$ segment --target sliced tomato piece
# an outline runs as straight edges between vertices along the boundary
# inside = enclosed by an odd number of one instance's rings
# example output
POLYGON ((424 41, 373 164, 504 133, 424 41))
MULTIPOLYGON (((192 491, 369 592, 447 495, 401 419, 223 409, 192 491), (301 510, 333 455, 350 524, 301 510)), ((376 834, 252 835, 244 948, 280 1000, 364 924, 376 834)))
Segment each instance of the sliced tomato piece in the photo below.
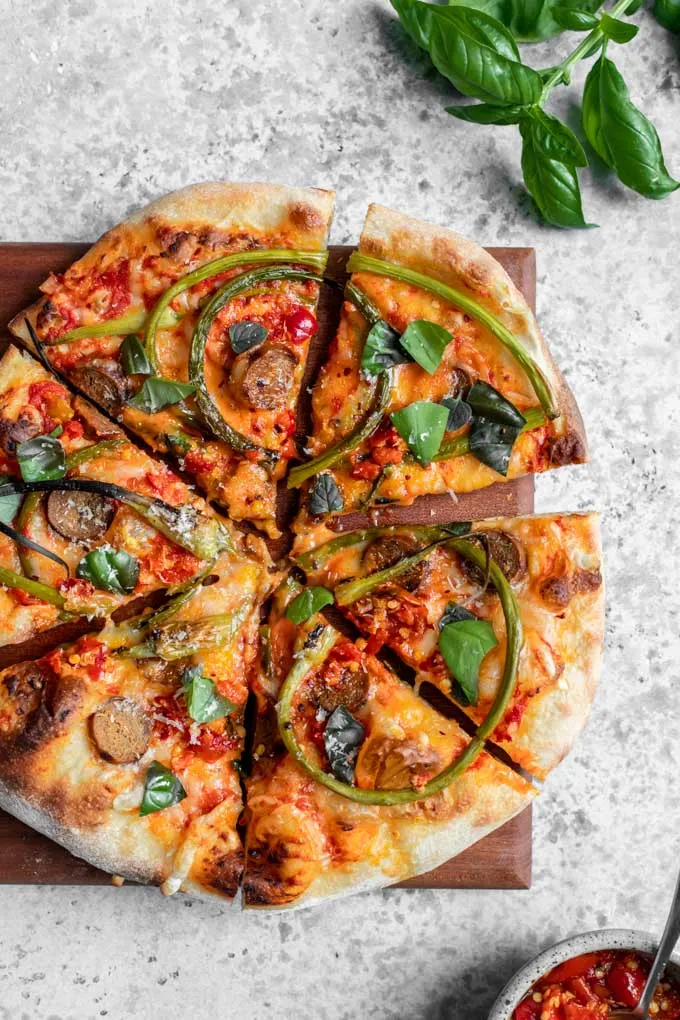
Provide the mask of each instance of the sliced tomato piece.
POLYGON ((603 1015, 602 1012, 590 1006, 584 1006, 573 1002, 562 1006, 563 1010, 564 1020, 602 1020, 603 1015))
POLYGON ((588 971, 592 970, 598 965, 600 958, 598 953, 591 953, 579 956, 565 962, 555 967, 542 981, 542 983, 560 984, 570 979, 581 976, 588 971))
POLYGON ((541 1014, 542 1002, 536 1002, 531 996, 520 1003, 515 1010, 513 1020, 539 1020, 541 1014))
POLYGON ((646 976, 644 969, 638 965, 636 969, 632 969, 627 965, 625 960, 619 960, 613 966, 606 979, 607 985, 615 1000, 626 1006, 633 1007, 638 1003, 644 987, 646 976))

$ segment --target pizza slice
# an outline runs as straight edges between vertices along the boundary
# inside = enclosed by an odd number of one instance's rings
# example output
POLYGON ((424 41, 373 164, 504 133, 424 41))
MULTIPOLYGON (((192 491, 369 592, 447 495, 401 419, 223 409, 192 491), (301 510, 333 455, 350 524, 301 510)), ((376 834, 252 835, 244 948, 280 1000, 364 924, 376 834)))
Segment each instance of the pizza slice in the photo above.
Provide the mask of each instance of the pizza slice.
POLYGON ((470 739, 456 723, 437 712, 368 651, 365 640, 350 641, 317 615, 298 624, 313 608, 306 593, 290 581, 277 592, 266 637, 266 653, 257 691, 260 705, 252 771, 246 779, 244 905, 273 908, 308 906, 334 897, 391 884, 436 867, 514 816, 530 803, 535 791, 521 776, 485 752, 483 738, 470 739))
POLYGON ((206 183, 189 187, 151 204, 109 232, 63 274, 51 275, 42 285, 43 297, 11 322, 10 331, 32 349, 40 348, 50 364, 110 415, 122 422, 155 450, 174 453, 208 496, 227 507, 233 519, 252 521, 274 537, 278 535, 275 519, 276 484, 293 454, 296 406, 310 342, 317 330, 316 307, 333 204, 332 192, 267 184, 206 183))
POLYGON ((111 626, 97 636, 88 635, 33 662, 25 662, 0 671, 0 806, 101 869, 132 880, 159 884, 167 895, 179 890, 235 897, 243 869, 243 849, 237 826, 242 809, 240 766, 245 741, 244 714, 250 675, 257 659, 260 600, 266 594, 247 565, 226 557, 216 565, 212 584, 202 586, 188 602, 181 594, 165 607, 117 629, 111 626))
POLYGON ((218 517, 203 500, 165 466, 128 441, 123 431, 45 372, 34 359, 10 346, 0 361, 0 494, 0 632, 0 645, 21 643, 66 618, 105 616, 136 599, 162 590, 191 592, 211 572, 222 553, 239 565, 242 561, 255 576, 266 578, 270 560, 264 544, 253 537, 246 539, 230 523, 218 517))
POLYGON ((306 533, 329 513, 365 510, 384 504, 409 504, 422 494, 464 493, 523 475, 586 460, 585 436, 578 409, 548 350, 530 308, 499 263, 479 246, 451 231, 421 222, 378 205, 370 206, 358 249, 349 259, 350 276, 337 335, 312 393, 313 429, 307 446, 312 458, 290 471, 288 486, 305 488, 304 508, 295 530, 306 533))
POLYGON ((337 605, 368 639, 369 650, 386 645, 417 671, 418 684, 427 680, 456 701, 475 723, 481 723, 504 684, 508 650, 508 613, 514 614, 520 626, 516 682, 491 738, 536 777, 542 778, 568 753, 587 717, 598 679, 603 640, 604 610, 599 523, 596 513, 584 513, 495 519, 441 528, 413 527, 373 529, 345 534, 297 558, 311 585, 333 590, 337 605))

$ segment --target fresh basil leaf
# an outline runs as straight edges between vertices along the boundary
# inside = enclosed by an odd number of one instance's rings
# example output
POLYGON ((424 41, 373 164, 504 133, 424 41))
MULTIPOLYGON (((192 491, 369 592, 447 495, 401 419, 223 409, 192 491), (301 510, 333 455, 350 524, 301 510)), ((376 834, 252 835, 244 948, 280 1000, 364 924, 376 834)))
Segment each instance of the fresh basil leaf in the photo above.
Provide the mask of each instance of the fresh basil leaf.
POLYGON ((76 575, 91 582, 97 589, 122 595, 131 593, 136 586, 139 574, 139 561, 124 550, 117 550, 108 545, 104 545, 91 551, 82 558, 76 569, 76 575))
POLYGON ((140 390, 127 404, 145 413, 154 413, 168 406, 176 404, 195 392, 195 387, 191 384, 175 382, 175 381, 155 376, 151 376, 145 380, 140 390))
POLYGON ((505 126, 518 124, 521 118, 526 112, 526 108, 519 106, 510 106, 502 107, 485 104, 473 104, 475 105, 445 107, 447 112, 460 120, 472 123, 491 125, 501 125, 505 126))
POLYGON ((316 476, 310 491, 308 499, 308 510, 313 517, 342 510, 344 506, 343 498, 333 476, 327 471, 316 476))
POLYGON ((589 31, 597 27, 598 21, 594 14, 586 10, 575 8, 557 6, 552 9, 552 16, 559 27, 567 30, 578 31, 589 31))
POLYGON ((396 365, 407 363, 410 359, 399 344, 399 333, 383 320, 379 320, 370 329, 365 342, 362 354, 361 365, 362 371, 369 376, 375 376, 396 365))
POLYGON ((213 680, 203 675, 200 666, 190 666, 185 669, 180 678, 180 682, 185 696, 187 711, 189 715, 195 722, 206 723, 228 716, 237 706, 227 698, 219 693, 213 680))
POLYGON ((460 397, 455 398, 445 398, 439 403, 448 410, 448 417, 446 425, 446 432, 452 432, 457 431, 468 423, 472 416, 472 409, 468 403, 460 397))
POLYGON ((653 125, 631 101, 625 82, 613 61, 603 55, 595 63, 587 76, 583 98, 582 119, 584 131, 590 143, 601 158, 617 175, 624 184, 648 198, 662 199, 680 187, 680 183, 669 175, 665 165, 659 137, 653 125))
POLYGON ((390 415, 393 424, 421 465, 427 466, 438 451, 445 432, 448 418, 448 409, 430 401, 417 401, 390 415))
MULTIPOLYGON (((654 7, 654 14, 659 23, 667 29, 676 33, 680 33, 680 0, 656 0, 654 7)), ((626 13, 631 13, 630 10, 626 13)))
POLYGON ((476 705, 478 701, 478 681, 480 665, 486 654, 499 643, 489 622, 474 618, 465 618, 443 625, 439 637, 439 648, 446 664, 461 688, 470 704, 476 705))
POLYGON ((473 384, 469 391, 466 399, 476 417, 480 417, 499 424, 511 426, 521 429, 526 423, 526 418, 515 406, 496 389, 486 382, 479 380, 473 384))
POLYGON ((49 436, 40 436, 19 444, 16 449, 16 454, 22 478, 25 482, 32 482, 61 479, 66 475, 66 466, 64 448, 57 438, 49 436))
POLYGON ((314 586, 306 589, 290 602, 286 610, 286 618, 298 625, 304 623, 326 606, 333 604, 334 600, 333 593, 323 586, 314 586))
POLYGON ((228 331, 231 346, 234 353, 238 355, 254 348, 262 344, 268 335, 268 331, 261 323, 245 320, 231 324, 228 331))
POLYGON ((144 347, 138 336, 131 334, 126 337, 121 345, 120 352, 120 358, 123 371, 128 375, 151 375, 153 370, 148 358, 144 347))
POLYGON ((415 0, 389 0, 399 16, 402 25, 408 34, 421 49, 427 51, 429 47, 430 13, 427 5, 421 5, 415 0))
POLYGON ((438 324, 425 320, 415 320, 409 324, 399 340, 400 344, 408 353, 414 361, 430 374, 434 373, 439 366, 445 350, 452 339, 451 333, 438 324))
POLYGON ((147 769, 142 802, 140 808, 140 816, 145 816, 167 808, 180 802, 188 795, 179 779, 169 768, 157 761, 153 761, 147 769))
POLYGON ((359 750, 365 738, 365 731, 363 725, 342 705, 335 709, 329 718, 323 736, 325 750, 333 774, 341 781, 351 785, 354 780, 354 770, 359 750))
POLYGON ((543 217, 550 223, 558 227, 585 228, 591 225, 584 220, 578 176, 575 168, 557 160, 548 158, 536 138, 537 122, 533 117, 525 117, 520 124, 520 132, 523 140, 521 164, 525 184, 543 217))
POLYGON ((449 602, 442 616, 439 621, 439 631, 449 624, 453 623, 457 623, 463 620, 473 620, 478 618, 473 614, 463 607, 453 602, 449 602))
POLYGON ((547 158, 567 164, 568 166, 583 167, 588 165, 588 160, 585 152, 579 140, 567 125, 563 123, 556 117, 548 113, 539 107, 534 107, 531 111, 530 115, 534 121, 533 136, 535 146, 541 150, 547 158))
POLYGON ((517 48, 511 35, 502 24, 481 11, 458 6, 444 7, 430 6, 429 52, 435 66, 461 93, 495 105, 525 105, 538 103, 542 89, 542 82, 536 71, 520 62, 517 48))
POLYGON ((18 512, 24 497, 23 494, 17 493, 0 497, 0 522, 11 525, 18 512))
POLYGON ((624 44, 632 40, 638 33, 639 27, 629 22, 625 22, 611 16, 605 12, 601 15, 600 22, 600 27, 606 38, 607 38, 618 44, 624 44))
MULTIPOLYGON (((518 41, 525 42, 542 41, 560 33, 564 27, 558 20, 555 14, 556 9, 573 8, 592 13, 602 5, 603 0, 496 0, 496 11, 490 10, 486 4, 484 9, 504 23, 518 41)), ((485 0, 472 0, 471 7, 483 4, 485 0)))
POLYGON ((507 475, 513 446, 520 432, 519 428, 481 419, 474 419, 468 436, 470 451, 477 459, 503 476, 507 475))

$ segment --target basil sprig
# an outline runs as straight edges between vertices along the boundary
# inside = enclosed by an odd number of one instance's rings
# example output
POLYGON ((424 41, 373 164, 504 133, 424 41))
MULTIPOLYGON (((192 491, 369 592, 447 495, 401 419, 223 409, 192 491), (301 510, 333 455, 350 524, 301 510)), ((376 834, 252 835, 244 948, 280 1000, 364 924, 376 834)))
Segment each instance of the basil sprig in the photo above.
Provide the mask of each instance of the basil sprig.
POLYGON ((156 376, 149 376, 144 382, 138 393, 128 401, 128 405, 133 407, 145 413, 154 413, 164 408, 178 403, 195 392, 196 387, 187 383, 182 383, 156 376))
POLYGON ((344 506, 344 501, 337 484, 330 472, 324 472, 316 476, 309 493, 307 504, 311 516, 317 516, 342 510, 344 506))
POLYGON ((470 451, 477 459, 503 476, 507 475, 514 444, 526 422, 525 416, 495 388, 484 382, 476 381, 466 396, 473 413, 473 417, 468 438, 470 451))
POLYGON ((23 500, 23 495, 18 493, 0 497, 0 522, 9 525, 12 523, 18 512, 23 500))
POLYGON ((238 355, 254 348, 262 344, 268 335, 268 330, 261 324, 253 321, 245 320, 231 324, 228 331, 231 346, 234 353, 238 355))
POLYGON ((227 698, 219 693, 213 680, 203 674, 200 666, 192 666, 185 669, 180 679, 185 698, 188 715, 197 723, 206 723, 228 716, 237 706, 227 698))
MULTIPOLYGON (((522 170, 526 187, 545 221, 565 229, 590 227, 583 211, 578 171, 589 163, 582 144, 570 128, 544 108, 553 89, 569 83, 573 67, 580 61, 597 55, 598 59, 587 79, 583 100, 583 128, 590 144, 625 185, 650 198, 664 198, 680 186, 668 173, 656 129, 630 100, 626 83, 605 53, 608 42, 627 44, 637 35, 638 27, 620 19, 640 8, 639 0, 617 0, 609 11, 597 16, 600 0, 452 0, 446 5, 410 0, 391 0, 407 33, 429 55, 435 67, 464 95, 483 101, 477 105, 447 107, 448 112, 461 121, 489 125, 519 125, 522 141, 522 170), (564 30, 588 33, 560 64, 537 71, 522 62, 515 40, 526 41, 548 38, 564 30)), ((656 0, 655 15, 670 29, 680 32, 680 0, 656 0)))
POLYGON ((53 436, 43 435, 19 444, 16 450, 16 454, 21 474, 23 480, 29 482, 53 480, 63 478, 66 473, 66 462, 64 449, 61 443, 53 436))
POLYGON ((354 780, 354 771, 359 750, 365 738, 365 731, 363 725, 342 705, 335 709, 329 718, 323 736, 324 746, 332 772, 337 778, 346 783, 352 784, 354 780))
POLYGON ((304 623, 326 606, 333 604, 334 597, 331 591, 322 586, 313 586, 306 589, 293 599, 286 609, 286 617, 297 625, 304 623))
POLYGON ((167 808, 176 804, 186 798, 187 794, 180 780, 168 767, 157 761, 153 761, 146 772, 143 796, 140 808, 140 816, 145 816, 167 808))
POLYGON ((401 346, 399 333, 391 327, 388 323, 381 319, 373 324, 366 338, 362 354, 361 365, 362 371, 369 376, 375 376, 397 365, 406 363, 410 360, 408 355, 401 346))
POLYGON ((108 545, 104 545, 84 555, 76 569, 76 576, 89 581, 99 590, 107 591, 121 595, 128 594, 133 591, 137 583, 139 575, 139 561, 124 550, 117 550, 108 545))
POLYGON ((391 421, 399 434, 422 466, 427 466, 439 450, 447 425, 449 414, 449 409, 431 401, 417 401, 390 415, 391 421))
POLYGON ((120 349, 121 364, 124 371, 127 375, 153 375, 153 370, 148 358, 144 347, 137 335, 131 334, 125 338, 120 349))
POLYGON ((613 61, 603 54, 592 67, 586 79, 583 103, 583 127, 589 142, 606 164, 613 170, 624 184, 649 198, 658 199, 664 198, 680 186, 667 172, 658 135, 653 125, 630 99, 625 81, 613 61))
POLYGON ((491 625, 486 621, 481 620, 462 607, 449 603, 440 621, 439 648, 446 664, 460 689, 456 694, 462 693, 466 703, 476 705, 478 701, 478 681, 480 664, 486 655, 498 642, 491 625))
POLYGON ((450 333, 443 327, 427 320, 413 320, 401 335, 386 322, 381 319, 372 325, 367 336, 362 354, 361 365, 363 372, 369 376, 375 376, 397 365, 414 361, 430 374, 435 372, 440 363, 446 348, 452 338, 450 333))

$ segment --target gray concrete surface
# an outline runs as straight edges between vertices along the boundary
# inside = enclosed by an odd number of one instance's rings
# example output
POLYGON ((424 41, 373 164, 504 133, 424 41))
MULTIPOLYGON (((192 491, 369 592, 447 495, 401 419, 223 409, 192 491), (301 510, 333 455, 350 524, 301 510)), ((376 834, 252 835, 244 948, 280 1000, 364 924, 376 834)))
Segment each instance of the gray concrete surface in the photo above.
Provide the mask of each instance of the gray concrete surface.
MULTIPOLYGON (((0 1017, 6 1020, 233 1018, 483 1020, 498 988, 522 961, 560 936, 599 925, 659 928, 680 860, 678 698, 679 382, 678 267, 680 196, 655 204, 624 191, 599 167, 584 174, 587 212, 599 230, 568 234, 538 225, 520 188, 516 130, 462 125, 442 112, 451 91, 423 75, 424 64, 400 36, 387 0, 221 0, 57 0, 0 0, 0 237, 13 240, 89 239, 153 196, 201 178, 266 179, 337 187, 339 207, 332 238, 337 243, 356 239, 367 201, 375 199, 455 227, 485 243, 533 245, 538 249, 540 321, 584 411, 592 446, 592 464, 538 480, 538 508, 602 508, 609 595, 607 654, 602 682, 590 723, 574 752, 548 781, 535 813, 535 876, 531 892, 419 891, 378 893, 289 916, 236 916, 215 903, 166 900, 150 889, 0 888, 0 1017)), ((641 38, 615 55, 632 82, 633 93, 660 128, 669 167, 680 175, 680 68, 677 42, 643 13, 641 38)), ((571 120, 581 74, 556 105, 571 120)), ((565 47, 564 39, 544 47, 540 60, 565 47)))

